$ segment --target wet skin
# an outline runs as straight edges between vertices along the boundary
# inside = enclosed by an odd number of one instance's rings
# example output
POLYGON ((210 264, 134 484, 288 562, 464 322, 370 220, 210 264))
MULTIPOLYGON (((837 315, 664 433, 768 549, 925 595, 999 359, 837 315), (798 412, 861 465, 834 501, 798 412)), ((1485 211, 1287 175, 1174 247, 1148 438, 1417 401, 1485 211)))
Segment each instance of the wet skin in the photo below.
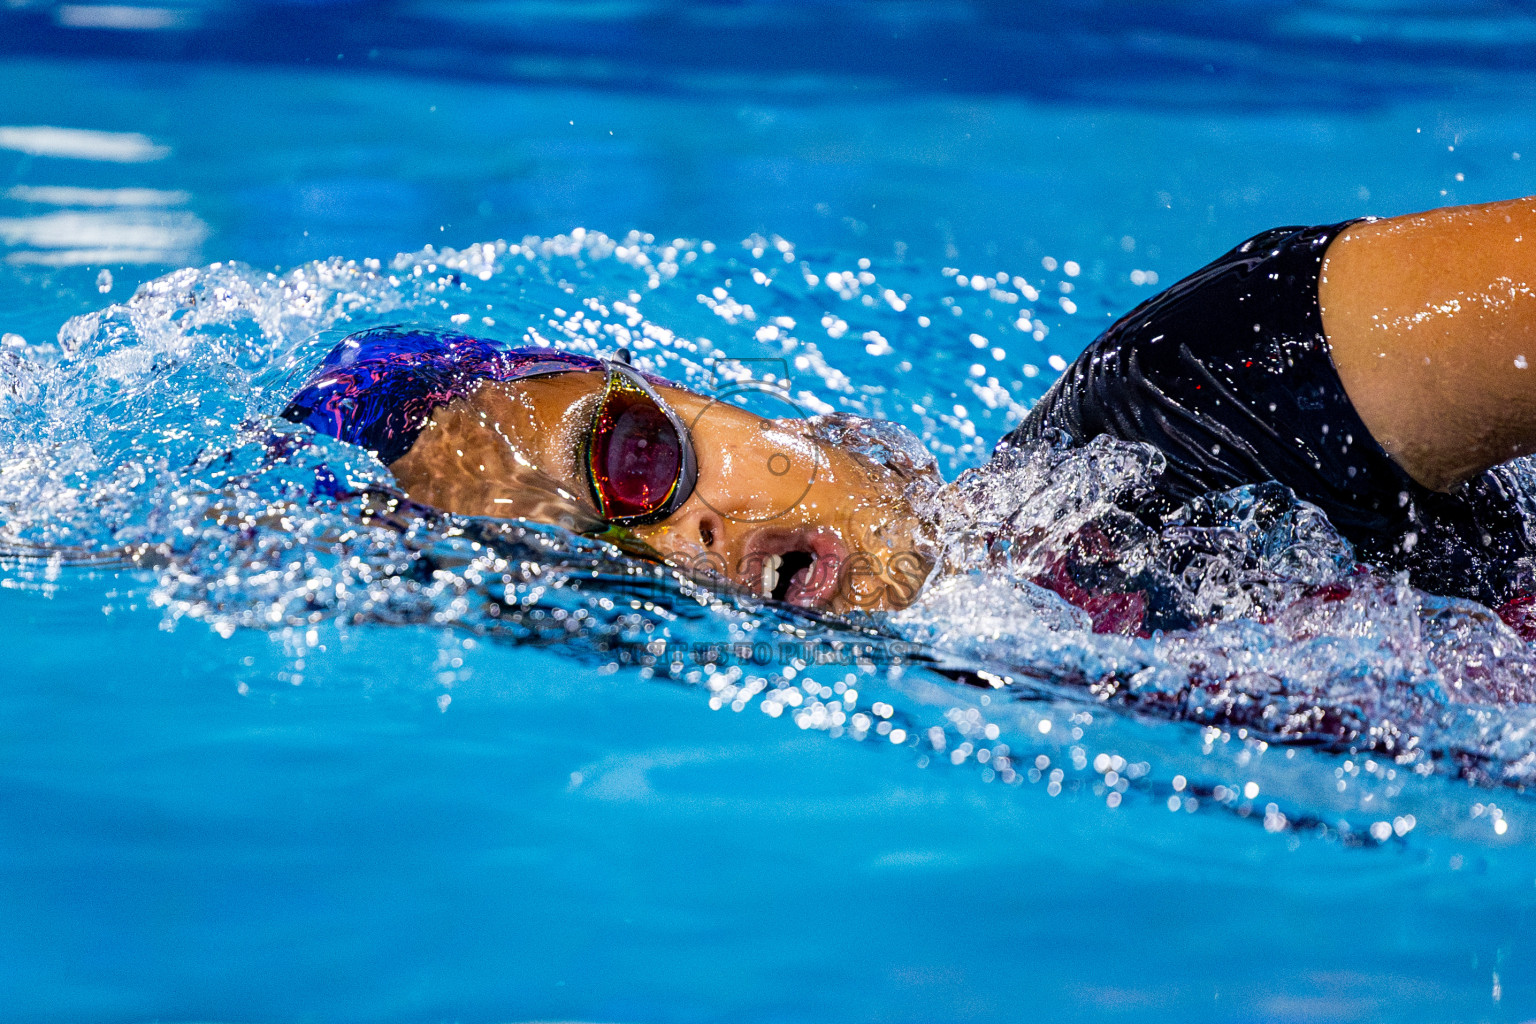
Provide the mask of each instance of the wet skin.
MULTIPOLYGON (((689 428, 698 463, 697 485, 685 503, 661 523, 630 527, 630 532, 673 564, 693 573, 726 578, 753 592, 799 605, 836 611, 895 609, 909 604, 931 569, 923 526, 904 496, 908 481, 890 469, 819 440, 807 422, 794 419, 771 420, 678 388, 662 386, 655 390, 689 428)), ((411 449, 389 467, 411 499, 457 514, 532 519, 571 527, 596 521, 595 504, 580 453, 605 381, 600 372, 573 372, 506 384, 487 381, 467 397, 437 410, 411 449)))
POLYGON ((1536 451, 1536 197, 1360 222, 1347 229, 1329 247, 1319 283, 1319 303, 1333 361, 1349 398, 1376 441, 1420 484, 1444 491, 1498 463, 1536 451))

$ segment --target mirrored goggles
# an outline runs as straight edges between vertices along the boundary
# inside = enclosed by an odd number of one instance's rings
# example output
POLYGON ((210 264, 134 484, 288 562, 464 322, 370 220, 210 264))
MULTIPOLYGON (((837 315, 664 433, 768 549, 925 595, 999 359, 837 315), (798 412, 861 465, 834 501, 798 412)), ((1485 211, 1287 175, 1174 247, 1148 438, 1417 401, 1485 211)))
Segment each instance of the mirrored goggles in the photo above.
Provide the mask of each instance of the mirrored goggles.
POLYGON ((604 389, 582 447, 581 458, 601 517, 619 526, 639 526, 663 520, 684 504, 692 493, 697 479, 697 463, 689 432, 683 422, 636 370, 618 362, 607 362, 604 389))

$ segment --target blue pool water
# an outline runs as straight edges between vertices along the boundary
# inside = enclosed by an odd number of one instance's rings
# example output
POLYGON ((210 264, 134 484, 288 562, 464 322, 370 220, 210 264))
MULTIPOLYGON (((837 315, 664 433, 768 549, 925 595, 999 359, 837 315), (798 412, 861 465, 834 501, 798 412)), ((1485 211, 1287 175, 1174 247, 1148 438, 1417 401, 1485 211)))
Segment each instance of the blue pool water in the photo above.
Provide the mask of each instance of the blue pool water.
POLYGON ((593 351, 626 343, 661 370, 716 389, 740 370, 783 378, 798 407, 893 419, 934 451, 946 480, 983 465, 993 444, 1109 319, 1258 229, 1536 193, 1529 17, 1503 10, 1333 4, 1287 13, 1046 5, 1029 17, 987 6, 654 5, 509 3, 361 11, 352 7, 159 8, 21 5, 0 20, 0 520, 0 750, 0 1020, 776 1021, 837 1020, 1523 1021, 1536 1016, 1536 815, 1524 790, 1536 765, 1536 655, 1485 611, 1352 571, 1329 527, 1295 509, 1276 535, 1243 534, 1241 495, 1227 535, 1250 554, 1184 581, 1209 613, 1199 630, 1145 640, 1091 633, 1074 610, 1010 576, 1008 558, 974 550, 965 525, 1023 511, 1040 523, 1093 521, 1107 487, 1150 471, 1124 450, 963 478, 944 504, 949 575, 900 617, 816 621, 671 575, 556 530, 361 529, 348 502, 309 502, 318 466, 357 486, 390 483, 365 454, 306 438, 274 413, 334 340, 359 327, 404 321, 593 351), (1249 710, 1328 711, 1348 727, 1313 733, 1249 710), (996 689, 953 682, 953 669, 1012 680, 996 689), (752 652, 706 673, 700 650, 752 652), (1344 601, 1304 596, 1352 580, 1344 601))

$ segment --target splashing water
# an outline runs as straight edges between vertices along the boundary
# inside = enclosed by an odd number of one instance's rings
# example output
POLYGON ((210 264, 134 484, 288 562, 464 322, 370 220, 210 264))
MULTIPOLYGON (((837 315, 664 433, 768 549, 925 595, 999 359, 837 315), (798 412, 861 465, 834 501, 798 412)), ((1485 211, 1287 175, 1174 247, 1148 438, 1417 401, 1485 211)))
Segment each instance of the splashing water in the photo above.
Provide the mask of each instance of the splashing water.
POLYGON ((714 708, 759 709, 827 733, 912 749, 920 764, 978 765, 985 780, 1168 804, 1170 810, 1229 809, 1276 831, 1310 829, 1351 841, 1389 841, 1421 825, 1505 837, 1524 809, 1479 802, 1471 816, 1446 779, 1524 786, 1536 771, 1536 658, 1500 617, 1474 603, 1436 598, 1367 571, 1321 514, 1273 483, 1208 496, 1153 526, 1121 507, 1163 470, 1155 451, 1101 440, 1079 449, 1052 442, 987 458, 987 443, 1023 415, 1052 325, 1032 308, 1046 284, 1002 273, 980 275, 801 255, 785 239, 752 237, 732 256, 704 243, 576 233, 403 255, 390 262, 325 260, 277 276, 234 264, 182 270, 141 286, 129 302, 68 321, 54 343, 30 344, 10 334, 0 357, 0 544, 7 583, 47 591, 78 565, 120 569, 173 623, 195 619, 222 634, 430 622, 513 643, 547 644, 574 658, 700 686, 714 708), (822 435, 924 482, 913 496, 936 525, 941 565, 915 604, 891 616, 824 617, 784 607, 637 557, 622 545, 539 524, 465 519, 409 509, 386 470, 365 452, 307 432, 276 415, 308 370, 347 332, 407 321, 591 353, 629 347, 640 365, 708 392, 756 381, 812 417, 822 435), (1141 716, 1195 723, 1138 731, 1102 704, 1141 716), (960 475, 940 488, 934 471, 960 475))
POLYGON ((1474 602, 1435 597, 1356 565, 1350 548, 1321 513, 1273 483, 1210 495, 1178 512, 1157 532, 1124 511, 1115 499, 1144 489, 1163 466, 1158 452, 1102 439, 1080 449, 1046 446, 1025 453, 1003 452, 982 470, 967 471, 943 497, 941 534, 950 539, 944 578, 895 621, 928 643, 1007 674, 1041 677, 1081 686, 1099 699, 1281 742, 1345 751, 1373 751, 1422 773, 1443 758, 1453 770, 1482 781, 1526 782, 1531 768, 1531 724, 1536 721, 1536 663, 1528 646, 1498 616, 1474 602), (1148 620, 1148 598, 1163 604, 1157 615, 1182 627, 1137 636, 1119 636, 1148 620), (1107 595, 1086 592, 1072 576, 1093 576, 1128 590, 1107 595))

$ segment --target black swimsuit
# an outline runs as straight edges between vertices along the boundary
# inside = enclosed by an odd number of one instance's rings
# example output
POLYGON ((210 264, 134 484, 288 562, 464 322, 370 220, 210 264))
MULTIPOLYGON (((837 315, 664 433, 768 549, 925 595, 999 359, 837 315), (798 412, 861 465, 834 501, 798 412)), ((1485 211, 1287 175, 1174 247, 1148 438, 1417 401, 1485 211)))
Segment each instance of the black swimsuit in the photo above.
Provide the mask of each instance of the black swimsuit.
POLYGON ((1082 443, 1100 434, 1156 446, 1168 459, 1156 496, 1136 511, 1157 518, 1201 494, 1275 479, 1323 510, 1363 560, 1390 571, 1406 569, 1415 586, 1497 605, 1528 585, 1525 559, 1535 553, 1520 508, 1530 500, 1509 471, 1497 467, 1448 494, 1431 491, 1411 479, 1372 438, 1346 394, 1330 358, 1318 304, 1318 280, 1324 252, 1348 223, 1319 227, 1283 227, 1259 234, 1124 316, 1087 348, 1003 443, 1034 441, 1053 428, 1082 443))

